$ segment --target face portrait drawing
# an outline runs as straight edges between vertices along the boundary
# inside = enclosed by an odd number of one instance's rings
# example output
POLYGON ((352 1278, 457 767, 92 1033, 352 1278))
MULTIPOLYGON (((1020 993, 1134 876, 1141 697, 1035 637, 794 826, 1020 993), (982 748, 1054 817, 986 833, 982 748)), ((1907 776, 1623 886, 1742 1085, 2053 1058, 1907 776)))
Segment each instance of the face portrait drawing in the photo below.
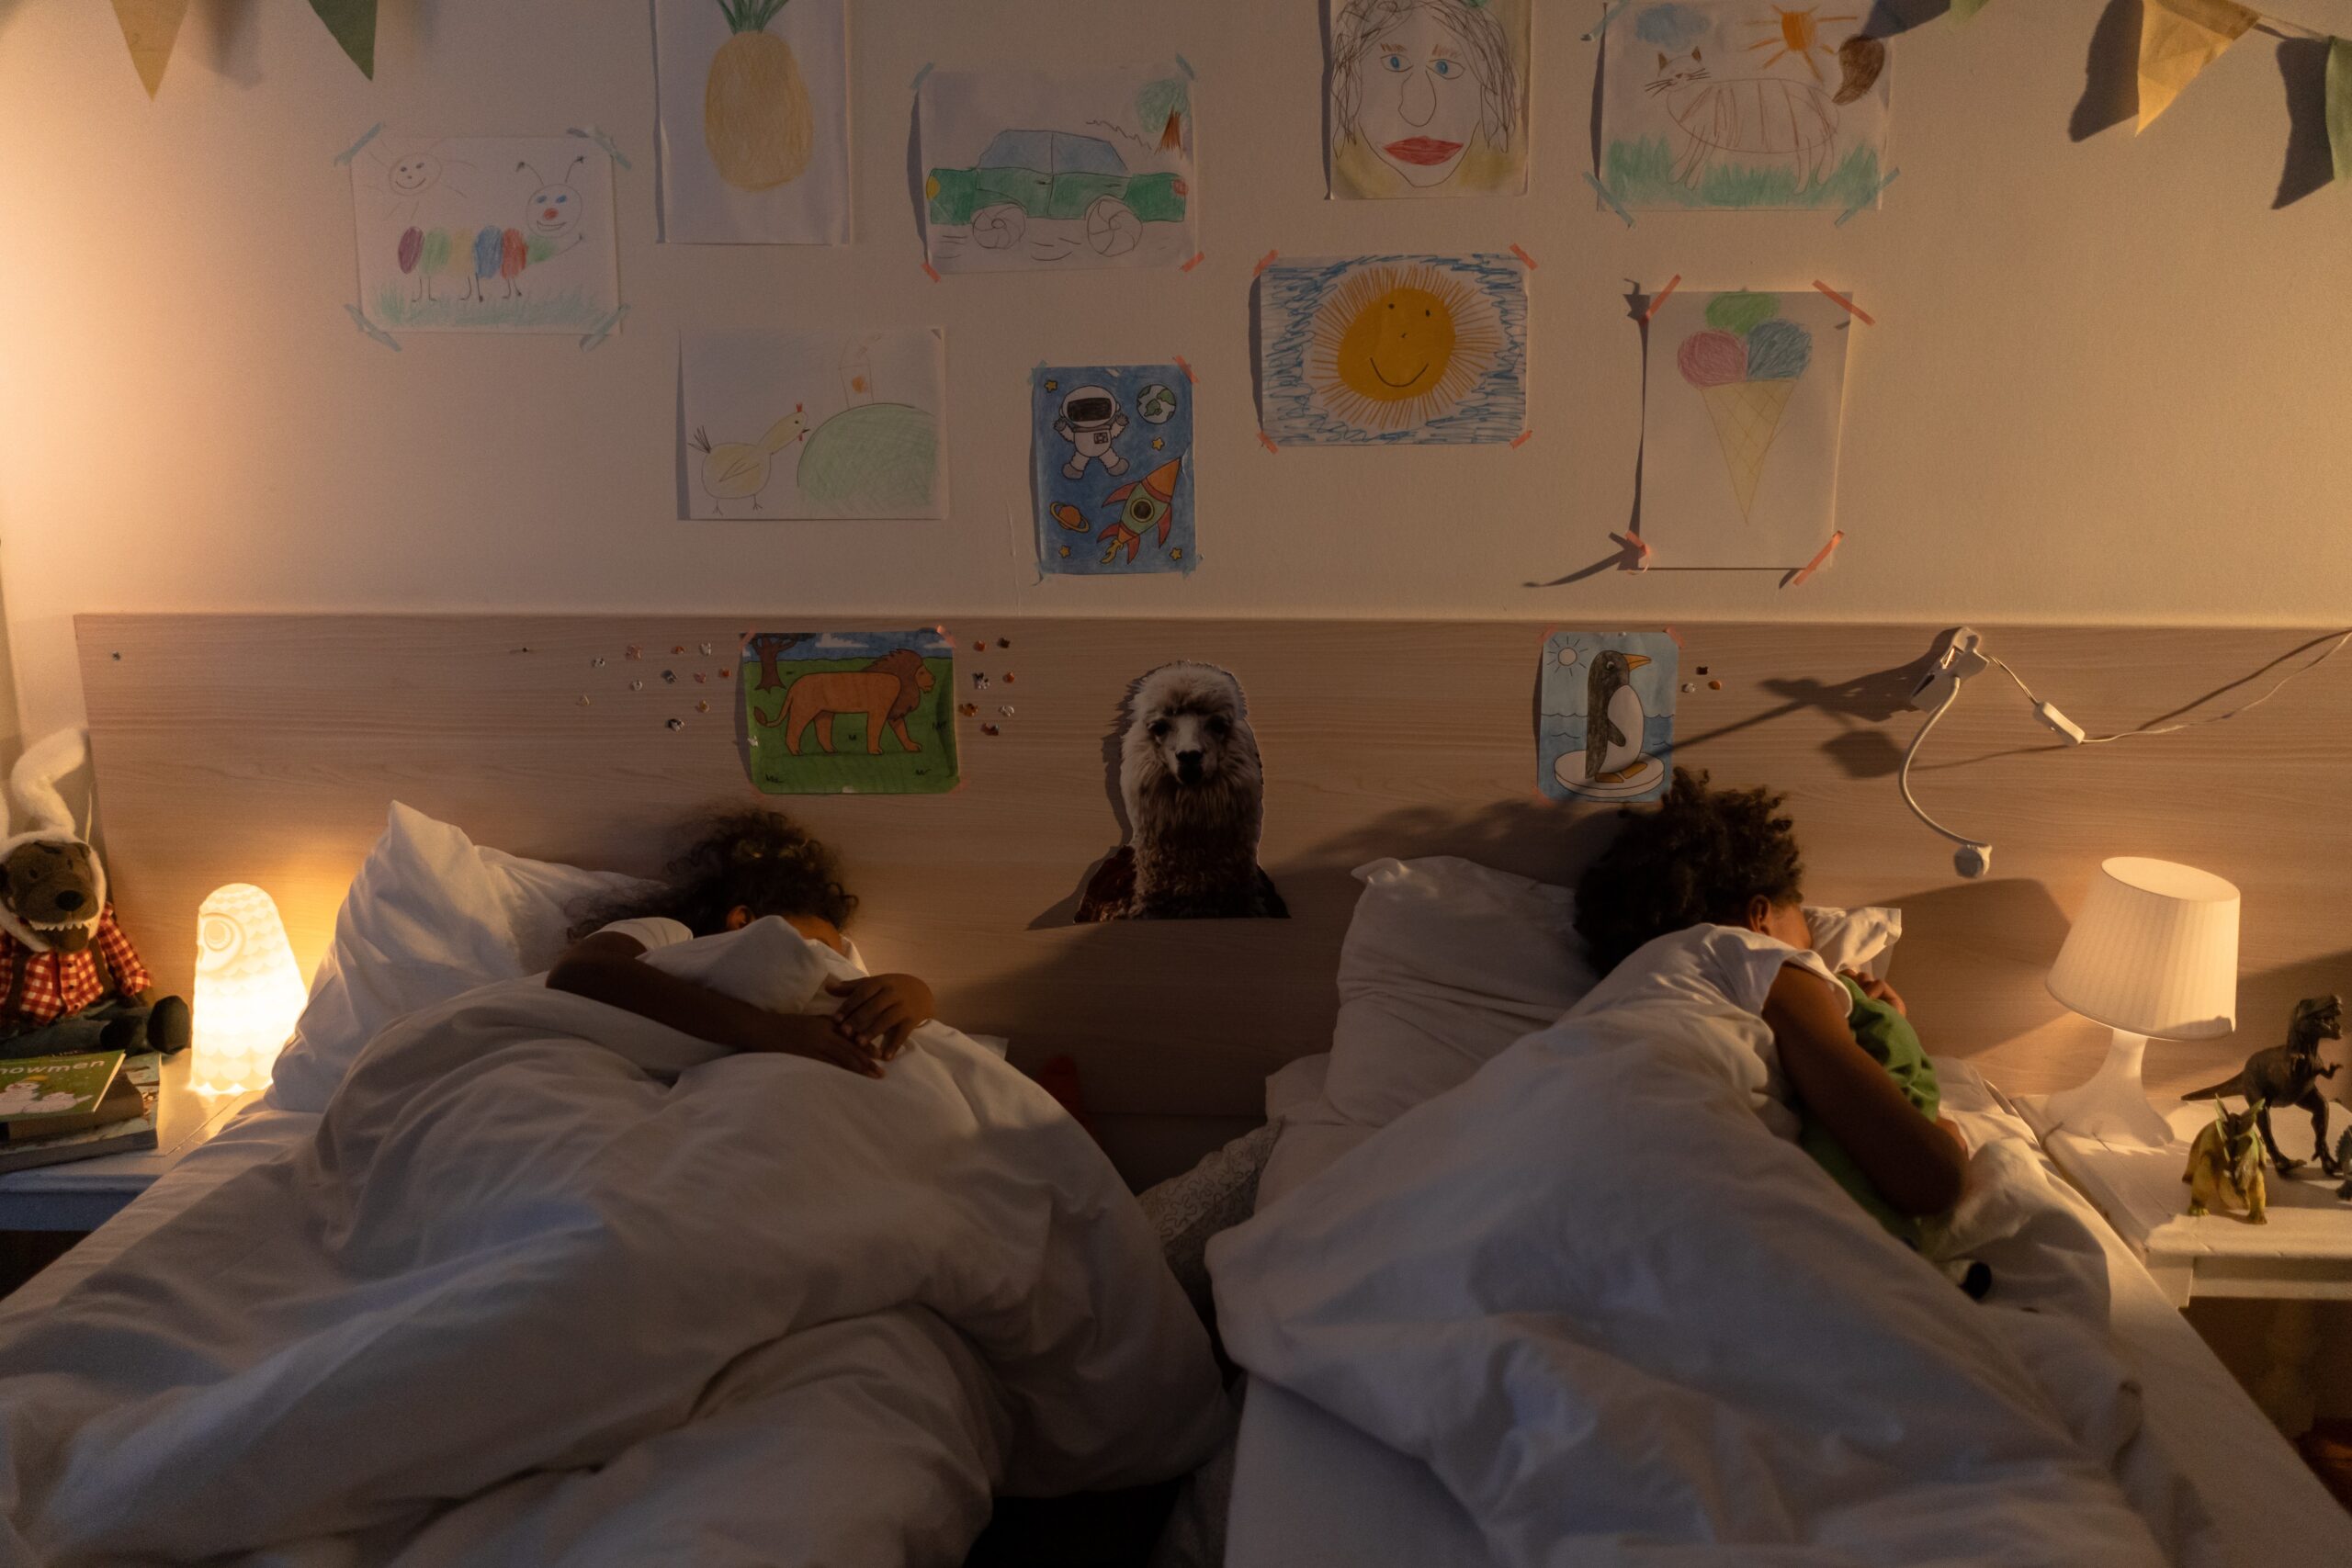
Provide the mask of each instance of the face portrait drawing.
POLYGON ((1478 187, 1501 185, 1521 117, 1521 85, 1509 38, 1495 12, 1496 0, 1351 0, 1335 20, 1333 62, 1335 156, 1352 145, 1363 149, 1408 187, 1432 192, 1452 183, 1478 187), (1504 165, 1471 173, 1464 165, 1483 141, 1487 163, 1504 165))

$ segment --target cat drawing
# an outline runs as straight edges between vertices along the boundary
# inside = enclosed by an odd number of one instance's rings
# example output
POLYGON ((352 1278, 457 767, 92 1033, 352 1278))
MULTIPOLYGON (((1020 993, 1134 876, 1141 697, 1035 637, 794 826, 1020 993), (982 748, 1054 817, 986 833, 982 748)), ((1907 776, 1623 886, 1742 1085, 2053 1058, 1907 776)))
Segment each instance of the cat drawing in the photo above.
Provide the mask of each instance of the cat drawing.
POLYGON ((1770 77, 1713 78, 1697 48, 1679 60, 1658 54, 1658 74, 1645 89, 1654 97, 1663 97, 1669 117, 1689 141, 1673 174, 1678 182, 1696 191, 1711 161, 1720 152, 1745 161, 1784 156, 1793 161, 1800 193, 1827 177, 1832 168, 1839 115, 1829 92, 1815 83, 1770 77))

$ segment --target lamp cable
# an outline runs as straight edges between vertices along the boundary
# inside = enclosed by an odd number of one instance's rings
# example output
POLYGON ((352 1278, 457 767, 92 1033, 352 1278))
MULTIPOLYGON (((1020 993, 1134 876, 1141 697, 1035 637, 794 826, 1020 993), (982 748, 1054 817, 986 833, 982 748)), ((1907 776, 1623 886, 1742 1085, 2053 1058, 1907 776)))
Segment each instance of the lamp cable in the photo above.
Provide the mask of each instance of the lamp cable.
POLYGON ((2018 672, 2002 658, 1986 652, 1984 658, 2007 676, 2051 727, 2068 736, 2069 744, 2089 745, 2111 743, 2121 739, 2164 736, 2229 720, 2266 704, 2288 684, 2317 669, 2352 641, 2352 628, 2346 628, 2314 657, 2278 678, 2258 696, 2225 711, 2164 726, 2098 735, 2075 734, 2056 708, 2038 696, 2018 672))

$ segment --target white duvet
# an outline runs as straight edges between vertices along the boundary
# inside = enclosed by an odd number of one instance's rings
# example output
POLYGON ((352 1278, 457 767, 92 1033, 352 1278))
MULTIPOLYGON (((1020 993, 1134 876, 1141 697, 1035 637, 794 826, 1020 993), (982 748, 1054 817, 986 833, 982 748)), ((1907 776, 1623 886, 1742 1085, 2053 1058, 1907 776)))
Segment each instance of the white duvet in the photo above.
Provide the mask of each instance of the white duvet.
MULTIPOLYGON (((795 1057, 735 1055, 530 979, 492 986, 388 1028, 357 1061, 310 1143, 228 1179, 37 1312, 0 1314, 0 1562, 63 1564, 254 1555, 256 1561, 345 1564, 957 1563, 987 1516, 990 1490, 1048 1494, 1152 1480, 1187 1469, 1215 1442, 1221 1416, 1215 1363, 1138 1209, 1099 1149, 1038 1088, 953 1031, 928 1025, 880 1083, 795 1057)), ((779 1010, 805 1004, 815 950, 775 920, 648 960, 779 1010)))
POLYGON ((1408 1112, 1210 1247, 1221 1329, 1227 1350, 1250 1371, 1429 1466, 1476 1522, 1498 1562, 1522 1568, 1639 1564, 2146 1564, 2211 1558, 2203 1509, 2140 1430, 2138 1392, 2108 1348, 2101 1248, 2069 1208, 2034 1191, 2040 1171, 2007 1143, 1979 1151, 1956 1230, 1996 1270, 1994 1301, 1978 1305, 1871 1222, 1800 1150, 1770 1134, 1752 1109, 1753 1025, 1701 1006, 1653 1004, 1577 1012, 1509 1049, 1464 1085, 1408 1112))

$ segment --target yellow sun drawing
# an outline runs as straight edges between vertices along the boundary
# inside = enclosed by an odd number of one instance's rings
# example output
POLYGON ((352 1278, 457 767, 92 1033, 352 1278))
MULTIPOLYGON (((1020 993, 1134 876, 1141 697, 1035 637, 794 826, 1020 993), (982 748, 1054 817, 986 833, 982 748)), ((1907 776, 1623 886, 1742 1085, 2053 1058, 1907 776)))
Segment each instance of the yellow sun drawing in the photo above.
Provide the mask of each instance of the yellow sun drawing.
POLYGON ((1424 263, 1374 263, 1348 274, 1327 293, 1311 323, 1303 370, 1315 402, 1333 417, 1354 428, 1380 434, 1421 427, 1453 412, 1497 365, 1505 344, 1501 321, 1489 296, 1458 274, 1424 263))
POLYGON ((1767 69, 1786 55, 1795 54, 1817 81, 1825 80, 1819 64, 1812 58, 1815 50, 1835 58, 1836 49, 1821 40, 1819 29, 1823 24, 1857 21, 1856 15, 1817 17, 1817 6, 1790 11, 1774 6, 1772 20, 1752 19, 1747 26, 1764 28, 1771 35, 1747 47, 1750 51, 1779 47, 1761 65, 1767 69))

